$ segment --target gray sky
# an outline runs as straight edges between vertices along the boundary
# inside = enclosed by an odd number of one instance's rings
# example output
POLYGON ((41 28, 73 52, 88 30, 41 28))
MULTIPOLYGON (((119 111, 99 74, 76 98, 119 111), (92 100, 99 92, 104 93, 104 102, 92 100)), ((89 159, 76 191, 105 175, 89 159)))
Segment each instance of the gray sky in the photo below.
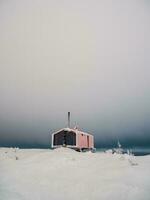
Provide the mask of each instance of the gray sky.
POLYGON ((95 136, 96 143, 101 145, 110 144, 118 138, 124 143, 138 144, 142 145, 150 143, 150 78, 150 1, 146 0, 100 0, 56 0, 12 0, 1 0, 0 3, 0 145, 7 144, 49 144, 49 133, 67 125, 67 111, 71 111, 71 115, 72 127, 76 123, 83 130, 93 133, 95 136))

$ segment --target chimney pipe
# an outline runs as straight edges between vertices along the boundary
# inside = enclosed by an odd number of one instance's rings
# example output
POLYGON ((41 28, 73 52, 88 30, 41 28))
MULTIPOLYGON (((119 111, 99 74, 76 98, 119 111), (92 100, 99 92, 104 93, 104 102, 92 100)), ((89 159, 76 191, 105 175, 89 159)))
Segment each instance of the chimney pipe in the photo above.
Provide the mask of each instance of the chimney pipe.
POLYGON ((68 112, 68 128, 70 128, 70 112, 68 112))

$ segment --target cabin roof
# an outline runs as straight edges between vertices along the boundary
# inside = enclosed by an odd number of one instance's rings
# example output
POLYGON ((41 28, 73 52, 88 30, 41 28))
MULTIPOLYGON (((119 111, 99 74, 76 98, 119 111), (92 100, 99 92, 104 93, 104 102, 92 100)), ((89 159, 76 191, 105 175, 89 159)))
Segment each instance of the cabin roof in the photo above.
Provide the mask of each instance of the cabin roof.
POLYGON ((82 134, 92 136, 94 135, 78 130, 78 129, 65 128, 63 128, 51 134, 54 135, 62 131, 74 132, 74 133, 78 134, 82 134))

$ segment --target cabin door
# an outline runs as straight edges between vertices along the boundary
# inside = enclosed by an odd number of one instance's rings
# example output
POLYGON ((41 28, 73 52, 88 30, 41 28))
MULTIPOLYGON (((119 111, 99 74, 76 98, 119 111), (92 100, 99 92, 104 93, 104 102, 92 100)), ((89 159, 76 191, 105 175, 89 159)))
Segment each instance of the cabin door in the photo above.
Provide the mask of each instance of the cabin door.
POLYGON ((87 146, 89 149, 89 136, 87 136, 87 146))

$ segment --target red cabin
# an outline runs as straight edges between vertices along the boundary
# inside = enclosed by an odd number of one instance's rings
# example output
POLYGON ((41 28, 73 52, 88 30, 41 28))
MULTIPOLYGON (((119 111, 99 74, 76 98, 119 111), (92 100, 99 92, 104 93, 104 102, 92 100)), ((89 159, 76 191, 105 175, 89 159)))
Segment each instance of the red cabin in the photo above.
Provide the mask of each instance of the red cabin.
MULTIPOLYGON (((52 134, 52 148, 63 147, 61 146, 67 147, 81 151, 82 150, 93 150, 94 148, 94 139, 93 135, 90 134, 85 132, 80 131, 76 128, 73 129, 69 128, 64 128, 52 134)), ((68 127, 70 127, 70 112, 68 112, 68 127)))

